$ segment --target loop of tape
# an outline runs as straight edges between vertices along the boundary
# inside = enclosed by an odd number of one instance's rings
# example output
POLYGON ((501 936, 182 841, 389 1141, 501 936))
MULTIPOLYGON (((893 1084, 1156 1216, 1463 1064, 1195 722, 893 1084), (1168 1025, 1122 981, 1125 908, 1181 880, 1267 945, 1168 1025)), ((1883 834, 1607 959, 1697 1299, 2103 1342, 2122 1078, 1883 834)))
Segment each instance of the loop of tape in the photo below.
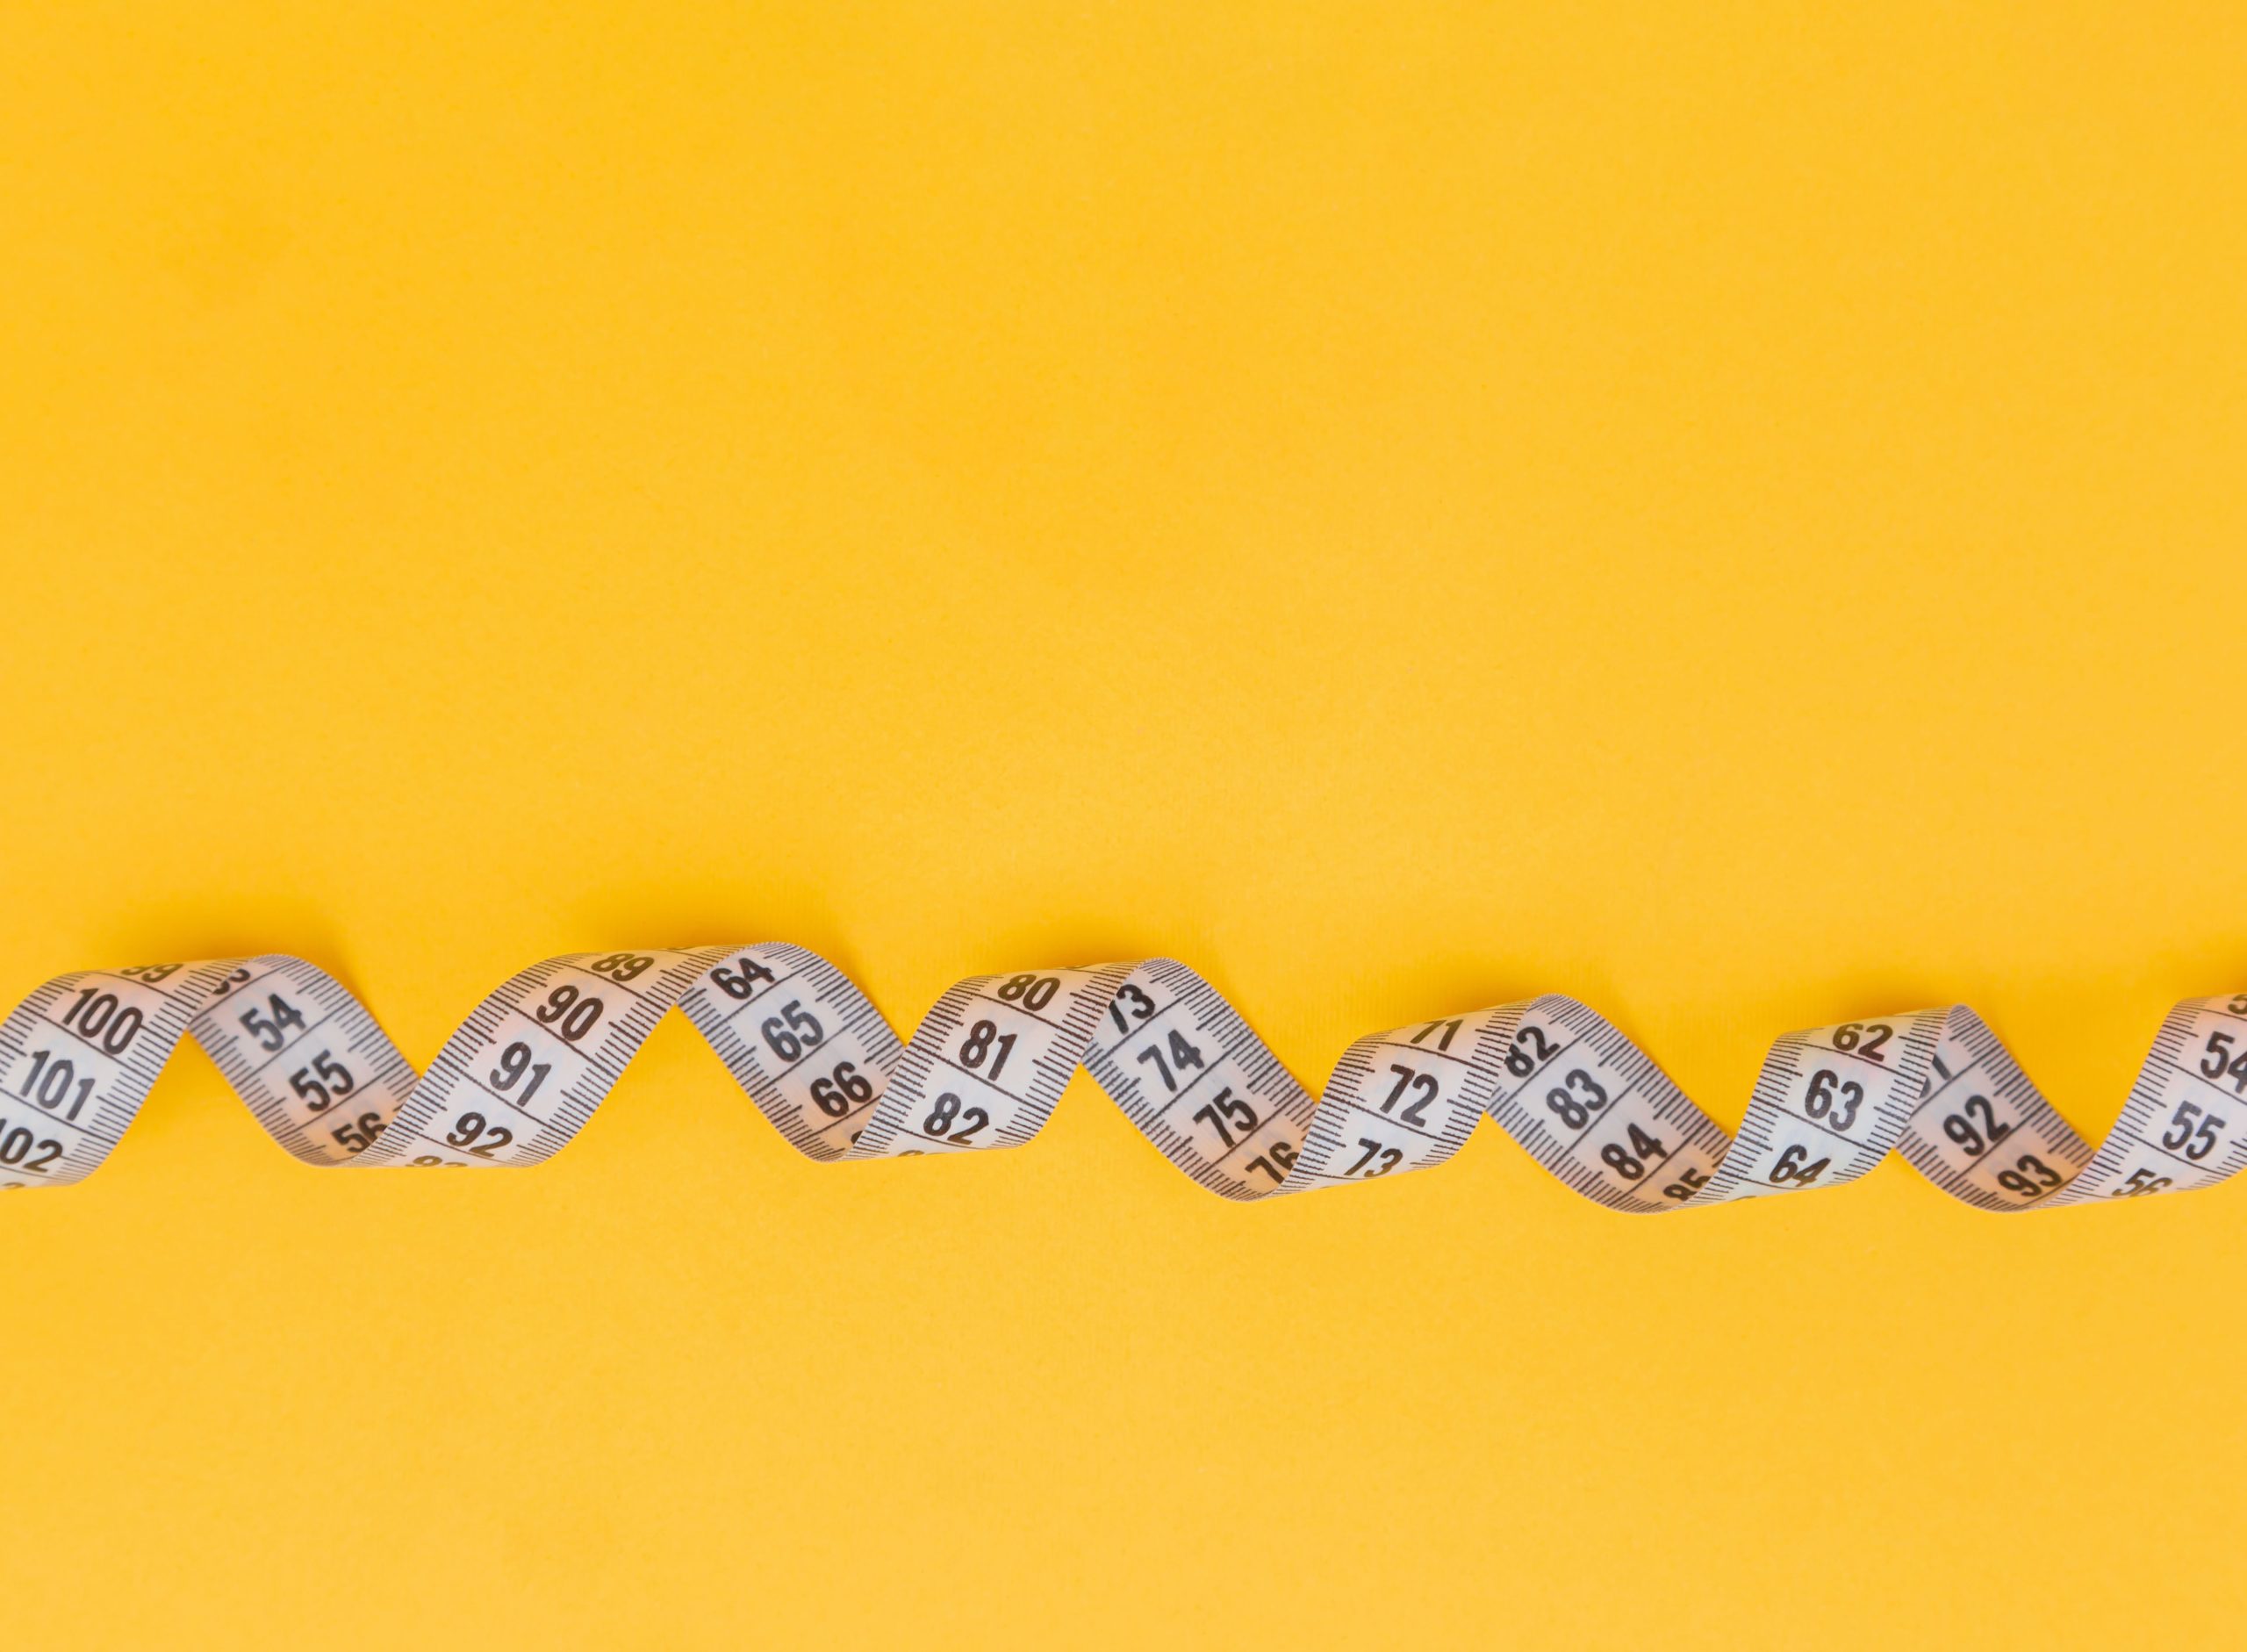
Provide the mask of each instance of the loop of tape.
POLYGON ((664 1013, 679 1008, 782 1135, 813 1160, 869 1159, 1018 1146, 1035 1135, 1081 1065, 1170 1161, 1211 1191, 1241 1201, 1427 1167, 1449 1158, 1486 1112, 1569 1187, 1620 1211, 1656 1212, 1835 1185, 1863 1176, 1893 1148, 1951 1196, 1985 1210, 2016 1210, 2207 1187, 2247 1166, 2247 995, 2190 1000, 2170 1011, 2114 1131, 2096 1152, 2047 1103, 1980 1018, 1962 1005, 1791 1033, 1773 1045, 1736 1136, 1705 1115, 1626 1037, 1584 1005, 1556 995, 1378 1032, 1349 1046, 1318 1098, 1299 1086, 1231 1007, 1190 968, 1169 959, 970 978, 945 992, 908 1042, 835 966, 804 948, 779 945, 564 956, 522 971, 483 1001, 420 1076, 353 995, 313 964, 283 955, 80 973, 47 982, 0 1024, 0 1188, 54 1187, 83 1179, 113 1150, 179 1039, 191 1033, 271 1135, 311 1165, 517 1166, 542 1162, 577 1135, 664 1013))

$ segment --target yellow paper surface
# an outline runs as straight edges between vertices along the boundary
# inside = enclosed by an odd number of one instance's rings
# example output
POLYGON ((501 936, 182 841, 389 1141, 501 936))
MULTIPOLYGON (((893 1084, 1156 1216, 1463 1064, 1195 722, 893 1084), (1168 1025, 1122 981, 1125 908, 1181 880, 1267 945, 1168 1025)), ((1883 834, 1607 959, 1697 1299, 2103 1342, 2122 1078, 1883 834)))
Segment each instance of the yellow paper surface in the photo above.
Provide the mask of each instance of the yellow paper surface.
MULTIPOLYGON (((1963 998, 1983 1011, 2078 1126, 2102 1132, 2171 1001, 2247 985, 2243 14, 2229 5, 968 6, 17 5, 0 21, 0 994, 74 967, 287 948, 349 979, 417 1060, 506 973, 562 950, 785 937, 828 951, 904 1026, 963 973, 1172 952, 1210 974, 1309 1081, 1362 1031, 1553 988, 1590 999, 1731 1121, 1770 1038, 1788 1029, 1963 998)), ((1490 1126, 1444 1170, 1240 1210, 1191 1187, 1083 1079, 1031 1148, 958 1161, 816 1168, 791 1153, 675 1021, 576 1146, 535 1173, 318 1174, 290 1163, 191 1052, 92 1183, 0 1207, 0 1640, 25 1648, 957 1645, 2208 1645, 2236 1633, 2247 1199, 2236 1190, 2006 1222, 1963 1210, 1894 1163, 1842 1192, 1643 1223, 1580 1203, 1490 1126)))

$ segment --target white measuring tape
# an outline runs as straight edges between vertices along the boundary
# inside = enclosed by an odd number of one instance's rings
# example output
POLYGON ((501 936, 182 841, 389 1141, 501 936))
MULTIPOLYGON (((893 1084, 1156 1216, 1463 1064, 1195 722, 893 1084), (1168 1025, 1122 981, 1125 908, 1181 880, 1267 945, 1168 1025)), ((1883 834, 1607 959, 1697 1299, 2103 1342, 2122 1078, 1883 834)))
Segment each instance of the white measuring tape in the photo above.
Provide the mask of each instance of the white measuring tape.
POLYGON ((0 1188, 63 1185, 90 1174, 114 1148, 179 1039, 191 1032, 275 1139, 312 1165, 518 1166, 542 1161, 577 1135, 667 1009, 680 1008, 781 1134, 811 1159, 865 1159, 1017 1146, 1035 1136, 1081 1064, 1169 1160, 1210 1190, 1240 1200, 1422 1169, 1449 1158, 1486 1112, 1571 1189, 1613 1209, 1647 1213, 1835 1185, 1861 1177, 1894 1148, 1949 1195, 1983 1210, 2010 1210, 2203 1188, 2247 1165, 2247 995, 2187 1000, 2168 1014, 2114 1131, 2096 1153, 2046 1103, 1983 1022, 1963 1006, 1845 1024, 1781 1038, 1765 1061, 1736 1137, 1702 1113, 1632 1042, 1586 1006, 1556 995, 1399 1028, 1353 1043, 1318 1098, 1299 1087, 1234 1009, 1190 968, 1170 959, 970 978, 946 991, 908 1043, 834 966, 800 946, 764 945, 561 957, 522 971, 483 1001, 420 1076, 353 995, 315 965, 282 955, 75 973, 43 985, 0 1024, 0 1188))

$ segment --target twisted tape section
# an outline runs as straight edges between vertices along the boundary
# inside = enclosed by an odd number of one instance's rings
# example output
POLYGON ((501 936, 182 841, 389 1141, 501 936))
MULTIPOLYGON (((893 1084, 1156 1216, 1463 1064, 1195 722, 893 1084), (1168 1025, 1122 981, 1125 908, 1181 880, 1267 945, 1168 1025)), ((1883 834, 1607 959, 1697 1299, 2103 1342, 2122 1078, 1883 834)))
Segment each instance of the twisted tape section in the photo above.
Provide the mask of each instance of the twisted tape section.
POLYGON ((284 954, 83 973, 47 982, 0 1023, 0 1188, 65 1185, 90 1174, 111 1152, 181 1038, 192 1034, 276 1141, 312 1165, 520 1166, 544 1160, 578 1134, 665 1012, 680 1009, 781 1134, 808 1158, 829 1161, 1016 1146, 1036 1135, 1080 1065, 1169 1160, 1210 1191, 1240 1201, 1426 1167, 1448 1159, 1486 1112, 1577 1193, 1618 1210, 1650 1213, 1835 1185, 1863 1176, 1893 1148, 1951 1196, 1984 1210, 2007 1211, 2208 1187, 2247 1165, 2247 995, 2189 1000, 2169 1012, 2114 1132, 2096 1153, 2046 1102, 1979 1017, 1961 1005, 1787 1034, 1767 1056, 1736 1137, 1703 1113, 1626 1037, 1585 1005, 1556 995, 1394 1029, 1352 1044, 1318 1098, 1302 1088, 1226 1001, 1186 965, 1168 959, 973 977, 947 990, 907 1043, 838 969, 805 948, 772 944, 556 957, 518 973, 481 1002, 420 1075, 350 992, 314 965, 284 954))

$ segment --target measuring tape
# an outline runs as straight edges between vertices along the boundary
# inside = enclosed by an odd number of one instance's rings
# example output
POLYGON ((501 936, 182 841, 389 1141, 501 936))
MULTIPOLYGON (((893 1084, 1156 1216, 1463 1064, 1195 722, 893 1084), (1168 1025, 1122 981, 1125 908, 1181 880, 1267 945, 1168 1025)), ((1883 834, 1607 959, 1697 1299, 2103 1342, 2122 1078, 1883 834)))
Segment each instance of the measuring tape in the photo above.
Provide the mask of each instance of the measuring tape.
POLYGON ((316 965, 284 955, 85 972, 47 982, 0 1024, 0 1188, 59 1186, 86 1177, 111 1153, 179 1039, 191 1033, 272 1137, 310 1165, 518 1166, 543 1161, 577 1135, 666 1011, 679 1008, 785 1138, 818 1161, 1018 1146, 1036 1135, 1081 1065, 1171 1162, 1209 1189, 1238 1201, 1390 1175, 1442 1163, 1486 1113, 1575 1191, 1619 1210, 1652 1213, 1841 1184, 1865 1174, 1893 1148, 1947 1193, 1979 1209, 2004 1211, 2185 1190, 2221 1182, 2247 1164, 2247 995, 2186 1001, 2168 1014, 2114 1131, 2095 1153, 2044 1100, 1980 1018, 1963 1006, 1842 1024, 1781 1038, 1763 1064, 1736 1136, 1704 1114, 1623 1034, 1584 1005, 1557 995, 1393 1029, 1352 1044, 1318 1098, 1303 1090, 1219 993, 1174 959, 973 977, 947 990, 908 1042, 832 964, 791 944, 559 957, 520 972, 485 999, 420 1075, 355 997, 316 965))

